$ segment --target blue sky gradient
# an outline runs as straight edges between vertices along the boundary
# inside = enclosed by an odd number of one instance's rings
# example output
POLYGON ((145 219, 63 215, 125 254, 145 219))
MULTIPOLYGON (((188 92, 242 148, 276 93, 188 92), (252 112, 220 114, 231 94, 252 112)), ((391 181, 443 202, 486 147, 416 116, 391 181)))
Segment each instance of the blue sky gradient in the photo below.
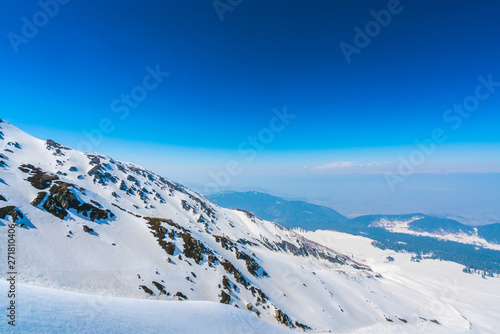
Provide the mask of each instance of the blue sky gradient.
POLYGON ((72 147, 105 153, 119 159, 137 162, 181 181, 210 182, 210 174, 225 169, 228 161, 235 160, 242 168, 239 177, 246 177, 250 185, 255 175, 356 174, 381 174, 398 171, 401 159, 408 159, 417 148, 415 140, 428 140, 437 127, 444 131, 446 137, 413 173, 499 172, 500 86, 483 87, 482 93, 490 93, 469 116, 457 118, 444 117, 448 109, 474 95, 482 79, 500 83, 499 3, 495 1, 400 1, 389 23, 348 61, 339 46, 342 42, 355 46, 356 26, 364 31, 367 23, 374 20, 371 11, 387 10, 392 1, 244 1, 219 16, 211 1, 103 1, 89 0, 60 4, 55 15, 39 26, 36 34, 20 43, 13 42, 14 35, 23 37, 24 16, 31 24, 42 8, 38 2, 3 1, 0 8, 5 15, 0 27, 4 37, 0 43, 1 85, 0 89, 1 117, 38 137, 55 139, 72 147), (242 144, 271 126, 275 107, 282 112, 284 107, 295 117, 261 146, 252 160, 248 151, 241 152, 242 144), (117 111, 123 95, 130 95, 134 90, 148 95, 125 114, 117 111), (150 71, 147 67, 169 73, 151 91, 140 88, 150 71))

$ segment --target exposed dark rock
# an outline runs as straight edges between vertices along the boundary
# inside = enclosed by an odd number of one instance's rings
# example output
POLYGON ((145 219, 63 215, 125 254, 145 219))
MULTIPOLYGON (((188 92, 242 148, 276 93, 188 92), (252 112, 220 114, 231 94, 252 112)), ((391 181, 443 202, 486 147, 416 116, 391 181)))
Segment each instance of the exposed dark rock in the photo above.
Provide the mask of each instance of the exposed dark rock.
POLYGON ((91 233, 95 231, 94 230, 86 225, 83 225, 83 231, 87 233, 91 233))
POLYGON ((47 194, 47 192, 43 191, 38 193, 36 198, 31 202, 31 205, 36 206, 40 205, 45 198, 47 194))
POLYGON ((52 154, 52 155, 57 156, 65 156, 63 150, 70 150, 69 148, 64 146, 49 139, 50 140, 46 140, 46 149, 54 151, 52 154))
POLYGON ((91 221, 104 220, 116 216, 108 209, 105 210, 88 203, 81 203, 78 199, 74 192, 76 186, 65 182, 57 181, 49 190, 50 194, 43 205, 44 209, 60 219, 64 219, 68 214, 67 210, 72 209, 76 210, 77 213, 90 218, 91 221))
POLYGON ((262 303, 265 304, 269 298, 268 297, 261 289, 257 288, 256 290, 258 294, 261 299, 262 303))
POLYGON ((147 202, 149 199, 145 192, 141 190, 139 190, 138 193, 142 201, 147 204, 147 202))
POLYGON ((162 184, 173 190, 175 190, 181 193, 187 194, 189 195, 182 185, 172 182, 171 182, 163 177, 158 177, 158 178, 161 184, 162 184))
POLYGON ((174 296, 178 297, 180 301, 181 300, 185 300, 189 299, 182 293, 180 292, 177 292, 174 296))
POLYGON ((153 291, 146 286, 145 285, 141 285, 140 288, 142 288, 146 294, 147 293, 149 295, 153 295, 153 291))
POLYGON ((120 190, 127 192, 128 188, 125 182, 125 181, 122 180, 119 187, 120 190))
POLYGON ((236 208, 235 210, 242 212, 246 214, 248 218, 253 219, 257 218, 256 217, 255 215, 250 212, 247 211, 242 209, 236 208))
POLYGON ((1 195, 0 196, 0 201, 7 201, 5 197, 1 195))
POLYGON ((185 228, 172 221, 171 219, 158 218, 150 217, 144 217, 148 224, 156 226, 156 225, 161 223, 165 223, 180 230, 184 232, 188 232, 185 228))
POLYGON ((295 321, 295 326, 299 327, 297 328, 302 328, 304 331, 309 330, 311 330, 311 327, 308 326, 298 322, 299 321, 295 321))
POLYGON ((19 167, 19 171, 20 170, 25 173, 29 173, 32 169, 36 169, 35 168, 33 165, 29 164, 23 164, 19 167))
POLYGON ((225 260, 221 263, 226 272, 232 274, 236 281, 241 284, 247 288, 249 284, 248 282, 242 274, 236 269, 232 263, 227 260, 225 260))
POLYGON ((184 255, 188 258, 192 258, 198 265, 203 259, 203 254, 209 254, 209 252, 202 242, 196 239, 187 232, 183 234, 184 248, 184 255))
POLYGON ((90 200, 90 202, 97 206, 97 207, 102 208, 104 207, 99 203, 93 200, 90 200))
POLYGON ((106 171, 102 164, 97 164, 90 170, 89 170, 88 174, 89 176, 93 176, 93 181, 94 183, 98 183, 103 185, 107 185, 108 182, 116 183, 117 179, 110 173, 106 171))
POLYGON ((167 294, 167 291, 165 290, 165 286, 155 281, 152 281, 152 283, 160 292, 160 294, 167 294))
POLYGON ((168 242, 165 248, 164 248, 167 253, 167 254, 172 255, 174 255, 175 251, 175 244, 172 242, 168 242))
POLYGON ((153 191, 155 195, 155 199, 159 201, 162 204, 166 203, 165 199, 155 190, 153 188, 153 191))
MULTIPOLYGON (((223 248, 227 250, 234 251, 236 255, 237 259, 241 259, 245 261, 247 269, 254 277, 260 277, 258 272, 261 268, 256 261, 252 257, 245 253, 241 251, 239 251, 235 243, 228 238, 227 237, 214 235, 215 240, 220 243, 223 248)), ((268 276, 267 272, 263 269, 263 276, 268 276)))
POLYGON ((73 172, 77 172, 78 170, 78 168, 74 166, 73 166, 69 168, 69 171, 73 172))
POLYGON ((284 313, 280 310, 279 309, 275 309, 274 314, 275 319, 280 323, 285 325, 290 328, 295 328, 295 326, 290 318, 284 313))
POLYGON ((240 238, 240 239, 237 240, 237 243, 239 243, 243 245, 258 246, 260 246, 256 243, 252 242, 245 239, 240 238))
POLYGON ((218 259, 215 255, 211 253, 211 254, 208 255, 208 259, 209 263, 214 263, 219 260, 218 259))
POLYGON ((6 219, 7 216, 11 216, 13 222, 17 222, 20 219, 24 218, 24 217, 20 210, 14 206, 8 206, 0 208, 0 219, 6 219))
MULTIPOLYGON (((261 268, 253 258, 247 254, 236 249, 236 251, 235 251, 237 259, 243 259, 246 263, 247 270, 255 277, 259 277, 259 276, 258 272, 261 268)), ((263 276, 268 276, 267 272, 263 269, 263 276)))
POLYGON ((125 167, 120 163, 116 165, 118 170, 126 174, 127 172, 125 167))
POLYGON ((222 286, 227 289, 230 290, 231 290, 231 289, 228 277, 224 275, 222 281, 222 286))
POLYGON ((135 183, 136 186, 138 187, 142 186, 141 185, 138 179, 131 175, 128 175, 127 178, 127 180, 132 182, 135 183))
POLYGON ((227 304, 229 304, 231 299, 230 295, 228 294, 223 290, 221 290, 221 296, 220 303, 227 304))
POLYGON ((90 159, 89 164, 92 165, 99 165, 100 163, 100 158, 97 156, 90 154, 89 154, 86 156, 90 159))
POLYGON ((215 218, 215 214, 213 210, 208 206, 206 202, 202 201, 200 198, 190 195, 189 194, 189 198, 196 202, 200 207, 202 211, 208 215, 208 217, 213 218, 215 218))
POLYGON ((12 146, 18 149, 22 149, 21 145, 17 142, 8 142, 8 145, 11 146, 12 146))
POLYGON ((195 209, 195 207, 194 209, 191 205, 190 206, 186 200, 182 200, 181 202, 182 208, 186 211, 191 211, 195 214, 197 213, 195 209))
POLYGON ((152 232, 152 233, 157 239, 157 241, 161 248, 165 250, 169 255, 174 255, 175 249, 175 244, 171 242, 164 240, 168 231, 161 223, 165 223, 176 228, 181 229, 184 231, 186 230, 180 226, 169 219, 153 218, 144 218, 147 222, 148 226, 152 232))
POLYGON ((223 248, 227 250, 233 251, 235 247, 235 244, 229 239, 227 237, 214 235, 215 240, 220 243, 223 248))
POLYGON ((35 168, 34 166, 30 165, 23 164, 18 168, 22 171, 26 173, 30 172, 30 176, 26 179, 32 184, 32 186, 37 189, 42 190, 46 189, 50 187, 53 181, 60 180, 58 176, 43 171, 39 168, 35 168))

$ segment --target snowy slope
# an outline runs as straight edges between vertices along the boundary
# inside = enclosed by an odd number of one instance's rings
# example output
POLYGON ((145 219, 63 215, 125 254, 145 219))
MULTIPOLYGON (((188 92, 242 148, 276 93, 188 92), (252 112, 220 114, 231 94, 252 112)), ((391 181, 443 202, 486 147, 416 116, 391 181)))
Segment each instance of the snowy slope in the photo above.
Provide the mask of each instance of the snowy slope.
MULTIPOLYGON (((421 306, 426 310, 433 310, 433 314, 444 324, 445 321, 457 321, 452 313, 460 314, 461 318, 458 324, 467 324, 463 327, 458 326, 456 330, 448 333, 497 333, 500 326, 500 281, 497 277, 484 279, 477 275, 471 275, 462 272, 463 266, 452 262, 424 259, 419 262, 411 261, 412 254, 395 252, 391 250, 382 250, 373 246, 371 239, 332 231, 318 231, 312 232, 300 231, 303 236, 327 246, 335 246, 338 250, 344 252, 360 262, 369 265, 383 276, 386 288, 395 291, 401 291, 400 295, 411 301, 414 297, 406 294, 406 291, 420 291, 422 295, 421 299, 427 299, 428 303, 421 306), (394 261, 388 261, 387 257, 392 257, 394 261)), ((404 329, 404 333, 417 333, 438 332, 435 327, 425 321, 419 326, 404 329)), ((371 328, 366 328, 356 332, 362 333, 369 332, 373 333, 380 332, 392 333, 390 328, 381 329, 376 325, 371 328)))
MULTIPOLYGON (((184 303, 111 297, 96 296, 19 284, 18 288, 21 293, 19 300, 21 307, 18 314, 20 321, 16 327, 8 326, 5 321, 0 322, 0 333, 82 333, 136 333, 140 334, 157 333, 205 333, 209 334, 256 333, 287 333, 287 330, 268 323, 242 310, 226 305, 209 302, 188 302, 184 303)), ((4 292, 7 288, 5 281, 0 281, 0 291, 4 292)))
MULTIPOLYGON (((365 265, 276 224, 264 221, 246 212, 221 208, 186 188, 134 164, 120 162, 98 154, 85 154, 50 141, 43 141, 32 137, 6 122, 1 122, 0 130, 0 243, 6 244, 6 223, 17 222, 17 247, 18 279, 20 283, 95 295, 174 301, 178 300, 221 302, 237 307, 254 317, 297 330, 348 332, 374 326, 382 326, 400 331, 419 326, 423 322, 430 323, 436 331, 449 332, 469 327, 458 312, 434 314, 433 310, 424 308, 432 298, 415 289, 388 290, 386 280, 365 265)), ((3 280, 7 269, 4 259, 0 265, 3 280)))

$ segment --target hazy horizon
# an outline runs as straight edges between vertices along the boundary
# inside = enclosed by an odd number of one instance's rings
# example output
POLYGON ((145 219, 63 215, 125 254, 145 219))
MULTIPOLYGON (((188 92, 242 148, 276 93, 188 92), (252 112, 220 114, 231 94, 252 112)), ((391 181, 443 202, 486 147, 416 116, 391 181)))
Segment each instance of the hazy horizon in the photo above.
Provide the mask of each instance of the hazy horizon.
POLYGON ((62 3, 48 21, 30 31, 27 20, 42 9, 38 3, 16 2, 1 5, 9 14, 0 24, 5 34, 0 55, 3 64, 2 117, 23 130, 41 139, 52 139, 79 150, 99 152, 120 160, 137 163, 179 182, 198 185, 203 193, 229 188, 263 189, 286 198, 302 198, 331 206, 346 214, 424 212, 442 215, 456 215, 477 223, 499 220, 500 215, 494 207, 497 195, 492 191, 500 173, 500 140, 498 136, 500 87, 497 5, 493 0, 477 4, 462 2, 399 1, 391 4, 386 1, 370 2, 288 1, 285 9, 280 2, 245 1, 222 13, 210 3, 200 1, 192 3, 153 1, 144 4, 126 0, 119 5, 93 1, 62 3), (96 17, 91 22, 84 17, 96 17))

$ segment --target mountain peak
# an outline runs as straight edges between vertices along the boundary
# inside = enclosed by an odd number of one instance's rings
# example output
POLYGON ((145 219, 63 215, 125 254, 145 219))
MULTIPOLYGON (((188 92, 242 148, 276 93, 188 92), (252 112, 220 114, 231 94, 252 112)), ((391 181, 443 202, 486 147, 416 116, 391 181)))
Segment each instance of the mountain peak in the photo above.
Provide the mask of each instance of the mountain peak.
MULTIPOLYGON (((19 237, 25 246, 20 249, 20 257, 25 258, 22 280, 37 285, 45 285, 73 291, 140 298, 152 298, 172 300, 203 300, 231 304, 269 321, 291 327, 309 327, 320 330, 337 327, 339 322, 326 315, 351 309, 349 300, 331 293, 325 293, 348 278, 352 289, 359 292, 376 283, 377 276, 369 267, 333 250, 311 241, 286 228, 241 211, 222 208, 183 186, 145 168, 96 153, 82 153, 50 140, 39 140, 5 122, 0 124, 1 138, 0 196, 6 201, 0 208, 0 228, 5 228, 11 221, 19 226, 19 237), (325 309, 326 314, 316 307, 306 310, 289 300, 308 301, 325 309), (295 282, 286 287, 282 281, 295 282)), ((362 319, 356 317, 344 321, 346 329, 350 322, 362 319)))

